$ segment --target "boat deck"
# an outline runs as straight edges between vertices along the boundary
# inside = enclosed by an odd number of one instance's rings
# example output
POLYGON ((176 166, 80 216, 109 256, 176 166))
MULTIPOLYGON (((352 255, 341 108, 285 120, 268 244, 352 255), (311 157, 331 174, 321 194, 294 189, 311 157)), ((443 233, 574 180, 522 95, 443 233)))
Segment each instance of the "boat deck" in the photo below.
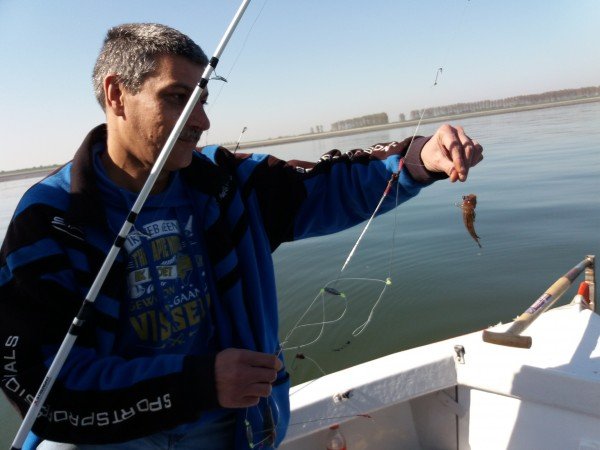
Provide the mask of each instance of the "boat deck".
MULTIPOLYGON (((545 313, 526 330, 533 343, 530 349, 507 347, 482 342, 481 331, 391 355, 335 373, 293 388, 290 397, 292 409, 291 423, 286 439, 280 448, 286 450, 324 448, 328 427, 339 422, 350 449, 545 449, 600 449, 600 317, 580 304, 574 303, 545 313), (455 348, 464 348, 464 355, 460 355, 455 348)), ((499 325, 493 331, 504 331, 508 325, 499 325)))

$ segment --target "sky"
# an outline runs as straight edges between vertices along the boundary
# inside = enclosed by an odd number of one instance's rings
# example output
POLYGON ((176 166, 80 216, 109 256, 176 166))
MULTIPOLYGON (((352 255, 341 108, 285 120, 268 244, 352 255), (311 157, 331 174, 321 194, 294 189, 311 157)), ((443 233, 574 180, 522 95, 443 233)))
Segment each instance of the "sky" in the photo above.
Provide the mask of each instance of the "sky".
MULTIPOLYGON (((398 115, 431 106, 499 98, 600 84, 600 0, 253 0, 220 60, 216 73, 228 79, 228 83, 210 81, 208 112, 212 125, 200 144, 235 142, 245 126, 244 141, 307 133, 320 124, 326 132, 332 122, 385 111, 392 122, 398 120, 398 115), (437 84, 433 86, 439 66, 444 68, 437 84)), ((104 116, 92 93, 91 71, 108 27, 129 22, 158 22, 174 27, 192 37, 210 58, 240 3, 232 0, 55 0, 0 0, 0 171, 68 162, 91 127, 104 122, 104 116)))

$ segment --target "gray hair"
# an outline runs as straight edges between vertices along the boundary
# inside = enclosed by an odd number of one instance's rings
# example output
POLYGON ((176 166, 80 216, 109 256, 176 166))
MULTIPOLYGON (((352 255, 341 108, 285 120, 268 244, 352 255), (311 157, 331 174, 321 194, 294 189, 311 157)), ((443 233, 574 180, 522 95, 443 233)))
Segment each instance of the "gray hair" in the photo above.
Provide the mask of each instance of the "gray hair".
POLYGON ((134 23, 120 25, 112 28, 108 31, 93 71, 93 80, 95 95, 102 108, 105 109, 105 101, 103 83, 106 76, 110 74, 116 74, 119 80, 129 92, 136 94, 147 76, 155 69, 157 56, 166 54, 182 56, 193 62, 203 66, 208 65, 208 58, 200 47, 188 36, 174 29, 164 25, 151 23, 134 23))

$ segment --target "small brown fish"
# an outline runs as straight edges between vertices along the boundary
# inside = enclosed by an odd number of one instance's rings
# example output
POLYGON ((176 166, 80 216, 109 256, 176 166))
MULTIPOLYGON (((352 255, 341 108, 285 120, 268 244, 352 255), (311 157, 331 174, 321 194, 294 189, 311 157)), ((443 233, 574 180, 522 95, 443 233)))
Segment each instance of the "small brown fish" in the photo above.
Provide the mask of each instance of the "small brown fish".
POLYGON ((463 212, 463 221, 468 231, 471 236, 476 242, 481 249, 482 247, 480 243, 479 237, 475 231, 474 227, 475 215, 476 217, 475 211, 477 200, 476 194, 470 194, 462 197, 463 201, 459 206, 460 206, 463 212))

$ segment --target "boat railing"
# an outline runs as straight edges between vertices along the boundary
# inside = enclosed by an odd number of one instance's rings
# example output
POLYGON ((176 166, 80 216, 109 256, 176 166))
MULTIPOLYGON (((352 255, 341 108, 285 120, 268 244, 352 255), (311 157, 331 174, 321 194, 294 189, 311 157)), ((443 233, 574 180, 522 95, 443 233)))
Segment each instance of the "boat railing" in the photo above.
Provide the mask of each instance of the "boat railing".
POLYGON ((595 259, 594 255, 588 255, 587 258, 591 259, 592 263, 585 269, 585 277, 584 279, 588 286, 589 292, 589 306, 592 311, 596 311, 596 301, 595 278, 595 259))

